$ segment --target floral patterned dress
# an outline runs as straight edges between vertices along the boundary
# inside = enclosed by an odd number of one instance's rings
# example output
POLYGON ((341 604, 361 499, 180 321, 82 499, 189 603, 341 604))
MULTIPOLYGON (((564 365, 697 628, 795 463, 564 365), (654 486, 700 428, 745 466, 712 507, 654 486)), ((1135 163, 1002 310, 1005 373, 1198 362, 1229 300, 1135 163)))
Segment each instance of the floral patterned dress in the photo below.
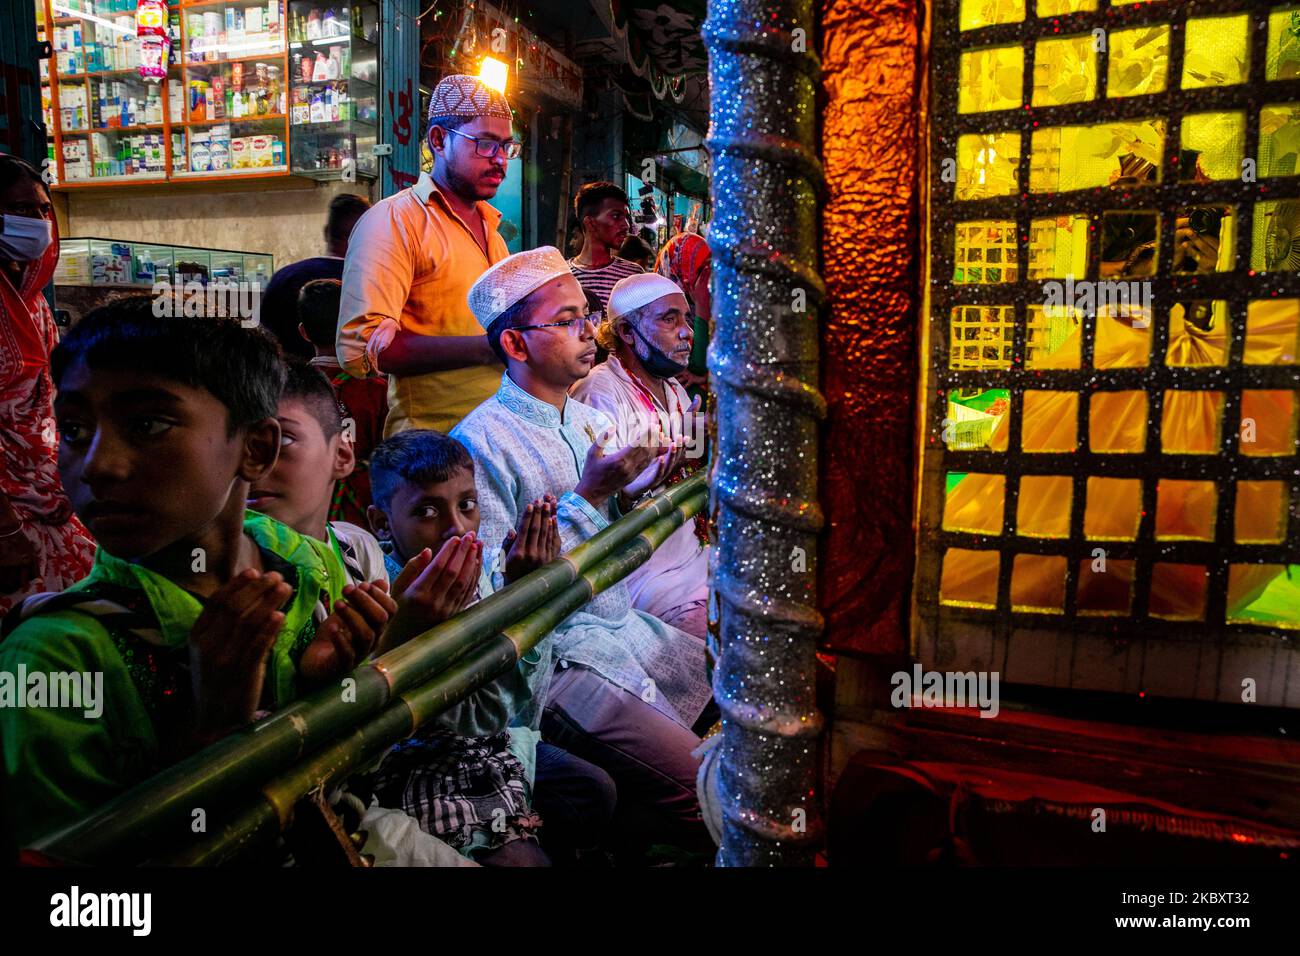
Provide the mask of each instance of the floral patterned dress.
MULTIPOLYGON (((45 591, 59 591, 85 577, 92 566, 95 548, 94 539, 74 514, 61 484, 57 466, 58 437, 53 414, 54 388, 50 373, 50 354, 59 337, 51 310, 42 293, 58 260, 57 240, 40 259, 28 264, 16 289, 9 276, 0 271, 0 486, 22 523, 18 533, 28 541, 39 558, 39 571, 16 592, 0 595, 0 617, 27 595, 45 591)), ((12 546, 15 538, 0 539, 0 547, 12 546)))

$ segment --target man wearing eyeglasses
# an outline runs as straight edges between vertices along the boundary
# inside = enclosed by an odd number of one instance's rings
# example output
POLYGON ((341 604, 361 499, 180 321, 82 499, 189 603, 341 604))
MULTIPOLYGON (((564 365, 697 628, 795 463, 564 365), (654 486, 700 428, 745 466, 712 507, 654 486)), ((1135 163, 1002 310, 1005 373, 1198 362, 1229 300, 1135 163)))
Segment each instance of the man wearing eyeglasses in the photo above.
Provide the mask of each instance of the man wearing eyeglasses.
POLYGON ((497 230, 502 217, 489 203, 503 182, 509 160, 517 158, 522 145, 513 138, 511 109, 504 96, 470 75, 452 75, 441 80, 432 94, 429 111, 428 145, 434 157, 432 173, 422 173, 415 185, 375 204, 356 224, 345 259, 336 349, 341 366, 354 377, 385 373, 389 376, 387 435, 417 426, 448 432, 465 414, 496 391, 502 369, 466 302, 469 288, 482 273, 509 253, 497 230))
MULTIPOLYGON (((556 519, 564 552, 596 533, 647 490, 661 483, 682 461, 682 446, 655 426, 616 441, 612 422, 601 412, 568 397, 570 386, 590 373, 596 354, 595 332, 584 293, 558 249, 543 247, 512 255, 483 274, 470 290, 470 305, 507 368, 496 394, 470 413, 451 433, 473 456, 485 566, 499 566, 502 544, 530 500, 549 494, 558 500, 556 519)), ((546 640, 542 653, 555 662, 553 672, 540 672, 532 691, 537 699, 530 726, 539 724, 544 739, 605 769, 616 781, 620 806, 642 808, 626 817, 658 820, 668 841, 687 846, 710 846, 695 794, 697 736, 692 729, 710 699, 703 640, 633 608, 627 585, 618 581, 563 621, 546 640)))

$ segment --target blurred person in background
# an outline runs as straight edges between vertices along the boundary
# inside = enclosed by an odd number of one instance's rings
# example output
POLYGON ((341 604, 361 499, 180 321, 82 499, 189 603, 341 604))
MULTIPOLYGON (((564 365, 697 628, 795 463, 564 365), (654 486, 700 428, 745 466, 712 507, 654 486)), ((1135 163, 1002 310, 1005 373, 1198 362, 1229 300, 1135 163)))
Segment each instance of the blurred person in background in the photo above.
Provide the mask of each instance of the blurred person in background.
POLYGON ((50 354, 59 338, 53 314, 42 292, 51 280, 60 255, 49 189, 38 172, 24 161, 10 154, 0 154, 0 617, 27 595, 47 591, 59 591, 87 576, 96 550, 92 536, 73 513, 58 473, 58 437, 53 408, 54 387, 49 372, 50 354))

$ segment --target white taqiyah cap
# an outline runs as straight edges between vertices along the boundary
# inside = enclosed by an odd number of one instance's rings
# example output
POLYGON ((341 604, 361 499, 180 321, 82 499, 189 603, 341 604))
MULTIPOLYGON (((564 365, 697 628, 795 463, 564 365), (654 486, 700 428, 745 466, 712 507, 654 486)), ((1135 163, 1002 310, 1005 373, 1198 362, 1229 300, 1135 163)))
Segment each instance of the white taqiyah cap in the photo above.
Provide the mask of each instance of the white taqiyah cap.
POLYGON ((511 255, 490 267, 471 287, 468 294, 468 304, 485 331, 498 316, 547 282, 559 277, 572 275, 568 265, 562 254, 554 246, 544 246, 511 255))
POLYGON ((662 297, 673 294, 682 294, 682 289, 670 279, 656 273, 651 272, 632 275, 624 278, 614 284, 609 297, 607 308, 609 319, 615 319, 644 306, 662 297))

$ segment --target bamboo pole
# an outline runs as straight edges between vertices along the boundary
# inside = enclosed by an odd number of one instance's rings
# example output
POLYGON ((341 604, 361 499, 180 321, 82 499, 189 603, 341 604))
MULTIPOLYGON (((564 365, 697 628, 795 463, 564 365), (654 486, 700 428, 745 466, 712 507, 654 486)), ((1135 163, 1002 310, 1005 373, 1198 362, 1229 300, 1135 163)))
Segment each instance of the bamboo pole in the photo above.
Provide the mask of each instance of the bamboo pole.
POLYGON ((627 543, 622 550, 599 561, 559 594, 520 621, 478 645, 473 652, 427 682, 400 695, 397 700, 361 726, 267 783, 252 802, 240 809, 224 826, 210 834, 191 835, 185 847, 149 861, 154 864, 173 866, 219 865, 231 862, 274 837, 292 822, 293 809, 300 800, 317 789, 333 785, 380 758, 389 748, 509 669, 570 615, 641 565, 669 535, 706 506, 707 495, 701 491, 627 543))
POLYGON ((529 614, 579 578, 581 574, 704 490, 704 475, 700 473, 651 498, 557 560, 350 674, 355 684, 346 695, 337 687, 322 688, 269 718, 229 736, 110 801, 86 817, 33 843, 32 848, 56 858, 94 860, 106 855, 112 847, 189 833, 195 810, 209 811, 230 795, 256 787, 303 756, 347 732, 402 693, 436 675, 472 650, 484 637, 529 614))
POLYGON ((711 121, 708 145, 713 160, 714 216, 711 229, 714 335, 708 352, 717 430, 711 509, 716 521, 711 586, 719 607, 720 659, 714 674, 714 696, 724 717, 716 783, 723 817, 719 866, 811 865, 820 830, 814 758, 822 723, 815 701, 815 646, 824 622, 816 607, 816 550, 822 515, 817 503, 818 425, 826 404, 817 389, 819 341, 816 314, 825 289, 815 270, 818 196, 824 180, 817 156, 815 95, 820 67, 815 52, 815 5, 809 0, 710 0, 703 34, 709 53, 711 121))

